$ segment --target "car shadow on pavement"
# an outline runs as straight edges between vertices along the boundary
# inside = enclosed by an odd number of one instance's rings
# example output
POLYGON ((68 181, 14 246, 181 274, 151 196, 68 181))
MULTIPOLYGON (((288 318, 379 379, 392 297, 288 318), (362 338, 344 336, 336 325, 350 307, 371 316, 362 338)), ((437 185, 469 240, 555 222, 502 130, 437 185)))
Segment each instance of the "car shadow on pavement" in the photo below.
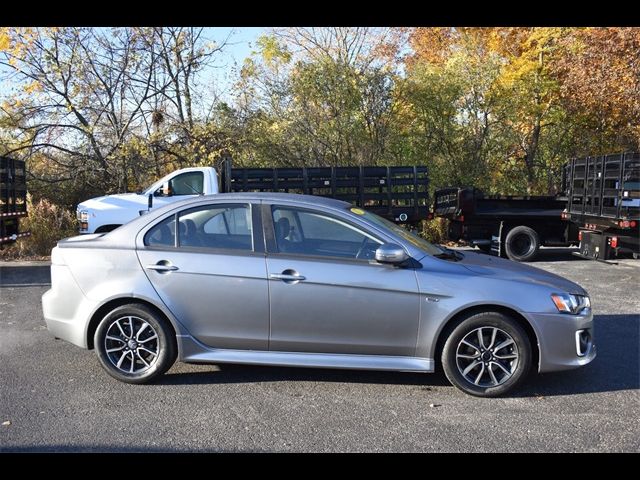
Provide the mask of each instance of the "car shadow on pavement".
MULTIPOLYGON (((574 370, 529 376, 521 387, 509 395, 513 397, 531 397, 565 395, 638 389, 640 385, 640 314, 624 314, 620 315, 596 315, 594 319, 595 323, 595 339, 598 352, 596 359, 589 365, 574 370)), ((298 381, 381 384, 396 385, 420 385, 426 387, 449 386, 448 382, 442 373, 431 374, 346 370, 299 368, 219 364, 217 371, 206 371, 187 373, 169 373, 158 379, 158 385, 249 383, 283 381, 298 381)))
POLYGON ((285 367, 231 364, 217 364, 217 370, 186 373, 167 373, 156 382, 161 385, 250 383, 289 381, 352 383, 400 385, 418 385, 427 387, 444 386, 448 385, 446 378, 440 374, 428 374, 407 372, 333 369, 285 367))

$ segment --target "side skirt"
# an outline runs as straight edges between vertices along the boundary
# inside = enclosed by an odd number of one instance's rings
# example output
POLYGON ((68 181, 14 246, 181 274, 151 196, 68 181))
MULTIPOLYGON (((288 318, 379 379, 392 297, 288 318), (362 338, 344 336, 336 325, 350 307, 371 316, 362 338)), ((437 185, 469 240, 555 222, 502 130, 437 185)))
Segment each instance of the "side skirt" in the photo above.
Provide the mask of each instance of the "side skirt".
POLYGON ((190 336, 177 335, 177 340, 180 353, 180 360, 187 363, 226 363, 280 366, 346 369, 379 370, 418 372, 434 372, 434 359, 403 356, 369 355, 318 353, 288 352, 216 349, 207 347, 190 336))

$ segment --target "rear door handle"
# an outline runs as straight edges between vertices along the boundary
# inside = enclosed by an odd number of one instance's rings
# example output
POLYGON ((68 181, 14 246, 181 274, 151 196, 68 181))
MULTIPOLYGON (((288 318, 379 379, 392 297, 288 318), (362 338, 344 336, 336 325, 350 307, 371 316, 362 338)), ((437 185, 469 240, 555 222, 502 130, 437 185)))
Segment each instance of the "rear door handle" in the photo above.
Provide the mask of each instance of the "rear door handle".
POLYGON ((177 266, 160 263, 156 264, 153 264, 144 266, 147 269, 154 270, 160 272, 167 272, 179 270, 177 266))

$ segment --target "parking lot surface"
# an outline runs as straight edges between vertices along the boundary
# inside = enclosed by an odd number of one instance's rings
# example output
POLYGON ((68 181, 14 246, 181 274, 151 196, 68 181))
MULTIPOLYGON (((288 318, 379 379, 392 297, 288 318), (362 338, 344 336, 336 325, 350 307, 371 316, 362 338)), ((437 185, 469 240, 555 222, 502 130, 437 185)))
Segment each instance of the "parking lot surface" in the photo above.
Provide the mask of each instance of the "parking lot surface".
POLYGON ((590 292, 595 315, 598 356, 592 364, 574 371, 532 376, 509 398, 483 399, 468 396, 449 385, 442 374, 423 374, 304 369, 226 365, 204 366, 177 364, 156 384, 139 386, 119 383, 103 372, 94 353, 54 339, 45 328, 39 297, 49 288, 48 265, 40 263, 0 264, 0 452, 63 451, 147 452, 201 451, 422 452, 640 452, 640 261, 625 260, 613 265, 578 259, 564 249, 547 249, 533 265, 576 281, 590 292))

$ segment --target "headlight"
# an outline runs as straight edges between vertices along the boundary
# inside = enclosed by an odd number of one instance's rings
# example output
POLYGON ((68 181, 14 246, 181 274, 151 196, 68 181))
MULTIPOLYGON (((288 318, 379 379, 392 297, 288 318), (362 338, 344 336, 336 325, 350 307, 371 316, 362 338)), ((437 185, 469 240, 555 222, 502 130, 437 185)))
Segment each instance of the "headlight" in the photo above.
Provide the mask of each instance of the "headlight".
POLYGON ((563 313, 578 314, 582 312, 582 311, 591 307, 589 296, 569 294, 563 293, 565 294, 552 294, 551 297, 558 311, 563 313))
POLYGON ((88 222, 89 216, 89 212, 84 210, 80 211, 78 211, 78 220, 82 222, 88 222))

